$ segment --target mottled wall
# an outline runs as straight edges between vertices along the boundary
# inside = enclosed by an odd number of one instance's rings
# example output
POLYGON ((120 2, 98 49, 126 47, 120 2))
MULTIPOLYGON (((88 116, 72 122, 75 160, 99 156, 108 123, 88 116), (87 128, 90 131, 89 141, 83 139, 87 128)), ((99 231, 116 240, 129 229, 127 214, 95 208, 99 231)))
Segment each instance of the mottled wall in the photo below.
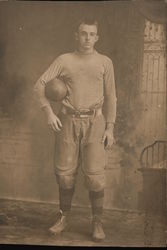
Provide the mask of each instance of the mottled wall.
POLYGON ((142 135, 143 141, 147 141, 148 144, 153 142, 153 140, 157 140, 164 139, 166 134, 166 116, 163 114, 166 114, 166 82, 167 78, 166 73, 166 25, 154 23, 148 20, 145 21, 144 40, 144 52, 143 61, 142 76, 140 84, 140 90, 143 106, 142 119, 139 124, 139 129, 141 125, 144 129, 142 135), (149 125, 152 124, 152 126, 149 125))
MULTIPOLYGON (((97 45, 98 50, 112 58, 114 64, 118 104, 115 132, 117 143, 108 154, 106 171, 107 185, 105 191, 105 208, 139 209, 139 193, 142 188, 141 174, 137 171, 140 151, 143 145, 135 132, 136 126, 141 118, 141 109, 142 105, 139 93, 139 84, 141 72, 143 49, 143 42, 144 18, 139 15, 130 2, 119 2, 83 3, 28 2, 6 2, 0 3, 0 56, 1 65, 0 72, 1 76, 0 89, 0 154, 0 197, 54 202, 58 201, 58 194, 56 181, 53 168, 53 154, 54 138, 52 133, 47 126, 44 115, 40 110, 32 91, 34 83, 54 59, 59 54, 74 50, 73 30, 77 19, 82 14, 95 14, 100 22, 100 40, 97 45)), ((83 176, 79 173, 74 201, 78 205, 88 205, 87 191, 83 187, 83 176)))

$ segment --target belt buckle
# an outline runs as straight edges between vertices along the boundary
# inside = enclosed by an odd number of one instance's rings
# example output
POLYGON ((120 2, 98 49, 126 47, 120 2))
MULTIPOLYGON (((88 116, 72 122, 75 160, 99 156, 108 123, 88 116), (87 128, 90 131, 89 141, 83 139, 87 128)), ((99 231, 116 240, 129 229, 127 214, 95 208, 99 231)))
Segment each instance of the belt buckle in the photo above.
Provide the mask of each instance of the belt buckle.
POLYGON ((75 111, 75 117, 80 118, 88 117, 90 115, 86 114, 85 114, 80 111, 75 111))
POLYGON ((84 118, 89 116, 90 115, 84 114, 80 114, 80 118, 84 118))
POLYGON ((96 110, 94 109, 92 109, 87 112, 92 112, 92 114, 86 114, 85 112, 85 114, 78 110, 76 110, 74 116, 80 118, 88 117, 92 115, 95 115, 96 110))

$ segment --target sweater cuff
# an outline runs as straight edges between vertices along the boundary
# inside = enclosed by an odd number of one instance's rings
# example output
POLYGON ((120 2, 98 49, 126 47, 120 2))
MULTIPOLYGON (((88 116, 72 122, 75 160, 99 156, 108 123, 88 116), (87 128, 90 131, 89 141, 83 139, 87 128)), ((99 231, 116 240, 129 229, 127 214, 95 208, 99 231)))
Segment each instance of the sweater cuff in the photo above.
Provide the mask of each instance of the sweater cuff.
POLYGON ((115 123, 113 122, 108 122, 107 120, 106 125, 106 129, 112 128, 113 130, 114 128, 115 123))

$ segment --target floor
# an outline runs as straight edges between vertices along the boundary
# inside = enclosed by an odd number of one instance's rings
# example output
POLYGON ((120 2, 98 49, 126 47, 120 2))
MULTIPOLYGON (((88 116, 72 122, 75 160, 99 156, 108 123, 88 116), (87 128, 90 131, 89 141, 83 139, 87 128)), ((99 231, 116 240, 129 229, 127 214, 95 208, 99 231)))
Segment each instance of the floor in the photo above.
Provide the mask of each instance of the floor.
POLYGON ((71 212, 70 225, 68 230, 57 236, 54 236, 49 233, 48 229, 54 222, 55 216, 58 210, 58 206, 54 204, 39 203, 19 201, 0 199, 0 244, 9 244, 42 245, 65 246, 114 246, 129 247, 156 246, 165 247, 165 219, 159 216, 153 216, 151 215, 147 216, 143 213, 131 212, 115 210, 104 210, 104 230, 106 234, 106 239, 100 243, 96 243, 91 240, 91 214, 89 208, 73 207, 71 212))

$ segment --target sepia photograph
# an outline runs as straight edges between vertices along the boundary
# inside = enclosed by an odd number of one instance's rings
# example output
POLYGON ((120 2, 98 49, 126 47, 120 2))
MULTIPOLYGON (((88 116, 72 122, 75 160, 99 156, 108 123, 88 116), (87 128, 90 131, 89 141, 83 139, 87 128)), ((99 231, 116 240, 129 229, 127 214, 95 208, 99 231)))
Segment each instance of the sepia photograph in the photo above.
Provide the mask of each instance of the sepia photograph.
POLYGON ((167 0, 62 1, 2 1, 0 3, 0 168, 0 247, 22 245, 26 246, 111 247, 167 247, 167 59, 167 0))

